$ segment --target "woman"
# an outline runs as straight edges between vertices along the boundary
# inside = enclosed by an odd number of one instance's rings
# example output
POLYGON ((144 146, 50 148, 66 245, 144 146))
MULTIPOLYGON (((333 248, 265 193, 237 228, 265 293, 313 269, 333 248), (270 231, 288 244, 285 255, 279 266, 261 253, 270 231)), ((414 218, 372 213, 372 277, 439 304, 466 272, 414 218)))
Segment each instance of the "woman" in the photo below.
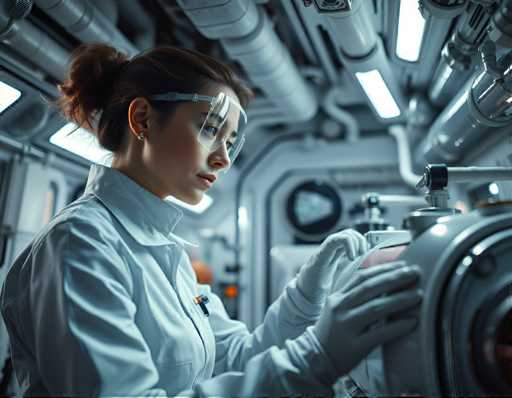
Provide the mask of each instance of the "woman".
POLYGON ((67 80, 59 87, 62 95, 58 103, 67 118, 96 132, 100 145, 114 153, 112 167, 92 166, 84 195, 61 211, 37 236, 15 262, 6 278, 1 297, 2 313, 10 335, 13 365, 24 395, 145 395, 252 396, 256 395, 329 394, 333 382, 348 371, 375 346, 413 330, 416 320, 403 319, 367 328, 371 324, 395 312, 416 306, 421 294, 412 290, 396 292, 418 280, 418 270, 401 264, 376 267, 350 282, 344 290, 326 298, 338 260, 343 256, 352 260, 367 249, 363 238, 354 231, 343 231, 329 237, 268 311, 263 324, 250 334, 242 323, 228 318, 219 298, 203 285, 198 285, 184 249, 187 243, 172 233, 182 215, 178 208, 162 199, 170 195, 191 204, 197 204, 222 171, 228 169, 243 144, 244 109, 252 93, 225 65, 204 55, 191 51, 168 47, 153 49, 129 61, 112 47, 99 45, 82 45, 74 54, 67 80))

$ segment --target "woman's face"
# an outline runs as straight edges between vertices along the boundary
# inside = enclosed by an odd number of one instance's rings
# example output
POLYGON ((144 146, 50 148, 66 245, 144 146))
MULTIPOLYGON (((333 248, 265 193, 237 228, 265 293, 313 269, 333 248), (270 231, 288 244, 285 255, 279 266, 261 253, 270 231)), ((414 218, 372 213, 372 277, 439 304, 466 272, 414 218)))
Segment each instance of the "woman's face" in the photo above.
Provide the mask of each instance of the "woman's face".
MULTIPOLYGON (((215 183, 220 171, 227 168, 230 164, 225 143, 211 153, 198 142, 198 132, 210 107, 208 102, 197 102, 187 101, 178 104, 171 116, 159 123, 154 116, 148 130, 148 137, 142 142, 142 161, 146 170, 146 175, 153 180, 147 184, 153 192, 162 198, 169 195, 190 204, 196 204, 200 202, 205 192, 215 183)), ((198 94, 216 96, 222 91, 237 101, 236 94, 229 87, 216 85, 203 90, 198 94)), ((229 134, 238 128, 239 110, 231 111, 225 124, 223 132, 229 134)))

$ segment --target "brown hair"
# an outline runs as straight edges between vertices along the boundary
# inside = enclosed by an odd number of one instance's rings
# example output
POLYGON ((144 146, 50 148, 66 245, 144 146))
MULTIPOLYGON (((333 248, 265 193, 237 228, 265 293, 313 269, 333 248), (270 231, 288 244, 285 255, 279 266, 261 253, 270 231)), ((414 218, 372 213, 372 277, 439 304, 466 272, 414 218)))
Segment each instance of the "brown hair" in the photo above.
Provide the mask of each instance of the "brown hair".
POLYGON ((243 108, 254 96, 250 88, 226 65, 208 56, 195 51, 168 46, 155 48, 140 54, 129 60, 126 55, 105 44, 83 44, 73 52, 68 75, 59 88, 61 96, 56 102, 64 117, 77 124, 95 132, 101 146, 110 151, 115 152, 121 148, 124 133, 127 123, 127 113, 130 102, 136 97, 145 97, 162 116, 168 116, 179 103, 152 101, 147 97, 157 94, 172 91, 191 93, 197 92, 212 83, 218 83, 230 87, 237 95, 243 108))

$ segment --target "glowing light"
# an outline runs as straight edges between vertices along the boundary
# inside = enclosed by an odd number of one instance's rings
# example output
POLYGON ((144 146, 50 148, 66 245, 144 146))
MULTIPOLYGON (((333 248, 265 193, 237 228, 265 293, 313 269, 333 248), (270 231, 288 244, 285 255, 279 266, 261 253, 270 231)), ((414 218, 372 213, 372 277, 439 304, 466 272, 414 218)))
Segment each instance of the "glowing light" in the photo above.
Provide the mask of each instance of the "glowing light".
POLYGON ((355 75, 373 106, 381 118, 391 118, 399 116, 401 112, 389 89, 378 70, 374 70, 367 72, 356 72, 355 75))
POLYGON ((464 257, 464 258, 462 262, 463 265, 467 267, 471 265, 473 261, 473 260, 471 256, 468 256, 464 257))
POLYGON ((405 61, 414 62, 418 61, 425 28, 425 21, 419 9, 418 2, 409 0, 402 0, 400 3, 399 17, 398 32, 396 46, 396 55, 405 61))
POLYGON ((498 195, 499 193, 499 187, 496 183, 492 182, 494 183, 489 184, 489 192, 493 195, 498 195))
POLYGON ((79 128, 73 123, 68 123, 51 136, 49 141, 53 144, 90 161, 96 163, 107 165, 111 162, 111 152, 101 148, 95 136, 85 129, 79 128))
POLYGON ((431 232, 435 235, 439 237, 443 237, 447 233, 448 229, 446 225, 444 224, 437 224, 431 228, 431 232))
POLYGON ((239 207, 238 212, 238 222, 240 227, 243 228, 247 227, 248 225, 248 215, 247 210, 246 208, 242 206, 243 207, 239 207))
POLYGON ((19 99, 21 95, 21 92, 13 87, 1 81, 0 82, 0 113, 1 113, 19 99))

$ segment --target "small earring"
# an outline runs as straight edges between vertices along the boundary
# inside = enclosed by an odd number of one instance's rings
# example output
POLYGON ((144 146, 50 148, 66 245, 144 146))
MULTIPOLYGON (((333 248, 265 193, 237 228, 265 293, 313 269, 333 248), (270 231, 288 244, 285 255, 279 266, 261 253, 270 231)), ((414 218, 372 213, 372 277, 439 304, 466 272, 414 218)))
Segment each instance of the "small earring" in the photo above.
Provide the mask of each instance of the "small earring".
POLYGON ((144 133, 142 130, 137 137, 137 138, 139 141, 143 141, 145 137, 144 134, 144 133))

